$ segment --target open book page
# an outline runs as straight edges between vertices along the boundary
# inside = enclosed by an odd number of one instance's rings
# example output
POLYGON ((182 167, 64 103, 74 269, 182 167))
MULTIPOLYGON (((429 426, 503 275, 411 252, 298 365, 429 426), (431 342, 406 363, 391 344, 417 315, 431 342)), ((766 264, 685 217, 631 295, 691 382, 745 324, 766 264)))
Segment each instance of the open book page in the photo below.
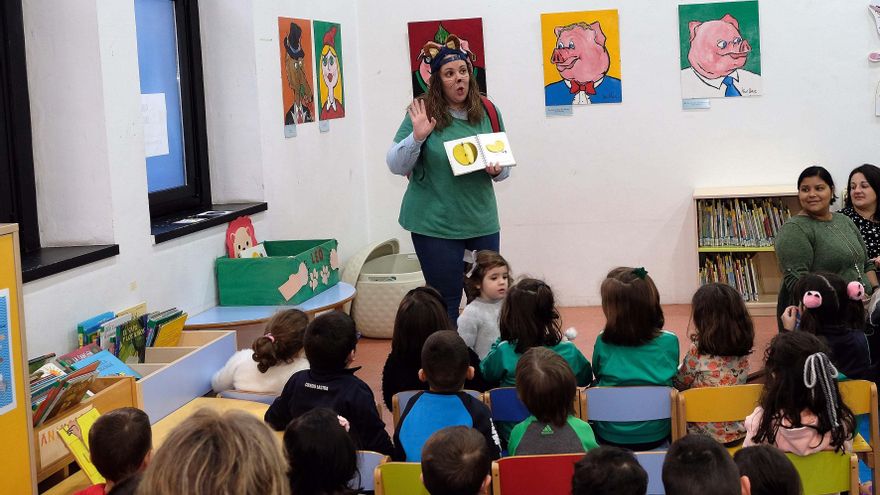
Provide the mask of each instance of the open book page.
POLYGON ((506 134, 502 132, 482 134, 445 142, 444 144, 453 174, 456 176, 483 170, 489 163, 497 163, 502 166, 513 166, 515 163, 506 134))

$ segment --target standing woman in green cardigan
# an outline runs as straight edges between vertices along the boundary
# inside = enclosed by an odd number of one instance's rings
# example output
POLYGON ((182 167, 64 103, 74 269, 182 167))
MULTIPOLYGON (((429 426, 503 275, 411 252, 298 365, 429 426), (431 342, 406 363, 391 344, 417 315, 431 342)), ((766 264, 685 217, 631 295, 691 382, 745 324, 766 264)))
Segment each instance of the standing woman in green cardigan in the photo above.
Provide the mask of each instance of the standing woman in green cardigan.
POLYGON ((775 240, 775 248, 783 278, 777 305, 777 322, 781 332, 782 328, 780 317, 787 306, 800 306, 792 289, 799 278, 808 272, 828 272, 837 274, 847 282, 858 281, 864 285, 869 295, 878 285, 874 263, 868 257, 866 248, 859 231, 851 219, 842 214, 830 212, 830 206, 836 199, 833 180, 829 172, 821 166, 812 166, 805 169, 798 178, 798 197, 801 208, 800 212, 783 225, 775 240))
POLYGON ((495 109, 500 130, 505 130, 500 114, 491 103, 482 101, 473 72, 473 56, 455 35, 450 34, 443 45, 432 41, 425 45, 422 56, 431 68, 428 92, 412 102, 387 154, 386 161, 392 173, 408 176, 409 182, 402 201, 399 218, 400 225, 411 233, 412 241, 427 283, 441 293, 446 304, 451 325, 456 325, 463 288, 465 251, 484 250, 499 251, 500 229, 493 183, 505 179, 509 174, 509 168, 502 168, 496 163, 488 163, 484 170, 458 176, 453 175, 444 145, 447 141, 493 132, 493 125, 485 109, 495 109))

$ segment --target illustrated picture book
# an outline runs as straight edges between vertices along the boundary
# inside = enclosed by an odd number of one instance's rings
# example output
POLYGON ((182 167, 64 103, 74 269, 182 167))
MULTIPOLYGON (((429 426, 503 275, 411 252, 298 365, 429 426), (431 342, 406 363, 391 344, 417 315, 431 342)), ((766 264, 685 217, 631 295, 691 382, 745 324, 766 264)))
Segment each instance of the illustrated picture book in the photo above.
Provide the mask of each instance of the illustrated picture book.
POLYGON ((514 166, 516 163, 506 133, 499 132, 497 133, 487 133, 449 141, 444 144, 453 174, 457 176, 483 170, 490 164, 496 163, 503 167, 514 166))

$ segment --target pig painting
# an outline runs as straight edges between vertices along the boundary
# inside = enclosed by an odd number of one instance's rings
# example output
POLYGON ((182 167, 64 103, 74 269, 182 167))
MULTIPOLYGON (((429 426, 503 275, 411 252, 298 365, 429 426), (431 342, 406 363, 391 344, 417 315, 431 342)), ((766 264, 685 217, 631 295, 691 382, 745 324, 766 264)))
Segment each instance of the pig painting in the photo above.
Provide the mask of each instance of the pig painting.
POLYGON ((578 22, 553 28, 556 39, 556 43, 549 60, 555 67, 562 79, 545 86, 545 102, 546 106, 591 104, 602 103, 621 103, 621 80, 607 75, 611 61, 606 45, 606 37, 598 21, 590 23, 578 22))
POLYGON ((730 14, 725 14, 719 19, 704 21, 689 21, 687 25, 689 34, 689 44, 687 59, 690 65, 681 71, 682 98, 701 98, 755 96, 761 93, 761 76, 744 68, 749 60, 752 50, 749 40, 745 39, 741 33, 738 20, 730 14))

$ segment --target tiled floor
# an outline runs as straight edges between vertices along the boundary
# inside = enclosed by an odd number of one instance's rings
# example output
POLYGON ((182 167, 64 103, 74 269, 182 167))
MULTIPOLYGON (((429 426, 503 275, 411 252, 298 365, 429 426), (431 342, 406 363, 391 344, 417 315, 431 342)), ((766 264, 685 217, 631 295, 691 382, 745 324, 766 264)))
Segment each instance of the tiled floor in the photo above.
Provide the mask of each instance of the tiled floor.
MULTIPOLYGON (((605 321, 600 307, 572 307, 568 308, 560 308, 563 320, 563 328, 575 327, 578 331, 578 336, 575 340, 576 345, 588 359, 592 356, 593 345, 605 321)), ((356 375, 368 383, 381 403, 381 372, 390 348, 390 340, 364 338, 359 343, 355 365, 363 367, 356 375)), ((683 356, 689 345, 688 333, 693 329, 689 328, 690 318, 690 305, 663 305, 666 323, 665 328, 677 334, 680 341, 680 352, 683 356)), ((765 347, 776 333, 776 325, 773 317, 755 317, 754 321, 756 334, 754 350, 750 358, 751 372, 761 369, 765 347)), ((391 413, 383 408, 383 418, 390 431, 391 413)))

